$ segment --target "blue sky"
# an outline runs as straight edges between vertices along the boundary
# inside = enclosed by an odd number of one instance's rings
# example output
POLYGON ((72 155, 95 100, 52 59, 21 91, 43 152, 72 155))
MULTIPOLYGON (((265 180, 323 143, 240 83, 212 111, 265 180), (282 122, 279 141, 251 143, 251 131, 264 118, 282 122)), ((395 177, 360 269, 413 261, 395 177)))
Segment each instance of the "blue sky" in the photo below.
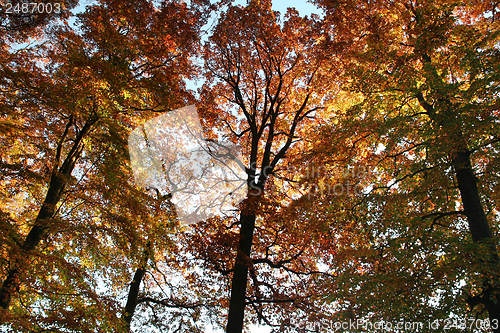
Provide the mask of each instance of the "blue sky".
MULTIPOLYGON (((320 10, 316 6, 305 0, 294 1, 288 0, 273 0, 272 3, 273 10, 279 11, 282 15, 286 13, 288 7, 293 7, 297 9, 301 15, 309 15, 313 13, 320 14, 320 10)), ((232 3, 244 5, 248 2, 245 0, 236 0, 232 3)))
POLYGON ((281 0, 274 0, 273 3, 273 9, 278 11, 282 14, 286 13, 286 9, 289 7, 294 7, 298 10, 301 15, 309 15, 312 13, 320 14, 320 12, 317 7, 307 1, 303 0, 299 1, 281 0))

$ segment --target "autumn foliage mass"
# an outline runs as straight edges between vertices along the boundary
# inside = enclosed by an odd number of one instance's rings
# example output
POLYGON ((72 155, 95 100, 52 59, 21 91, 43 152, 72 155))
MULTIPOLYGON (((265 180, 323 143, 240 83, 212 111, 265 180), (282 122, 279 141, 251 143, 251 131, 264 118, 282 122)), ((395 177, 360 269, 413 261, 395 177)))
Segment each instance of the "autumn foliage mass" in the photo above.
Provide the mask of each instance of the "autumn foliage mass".
MULTIPOLYGON (((494 1, 466 0, 313 0, 317 13, 305 15, 293 7, 280 14, 269 0, 253 0, 243 5, 225 1, 138 0, 58 1, 59 9, 15 0, 3 2, 0 13, 0 332, 252 332, 258 324, 273 332, 500 332, 500 261, 499 257, 500 181, 500 5, 494 1), (134 178, 127 140, 131 132, 154 118, 188 105, 196 105, 205 140, 215 147, 239 147, 237 162, 244 174, 245 198, 229 211, 189 225, 180 224, 173 198, 175 183, 167 194, 157 188, 140 186, 134 178), (403 329, 395 323, 413 323, 403 329)), ((163 165, 167 181, 171 169, 163 165)))

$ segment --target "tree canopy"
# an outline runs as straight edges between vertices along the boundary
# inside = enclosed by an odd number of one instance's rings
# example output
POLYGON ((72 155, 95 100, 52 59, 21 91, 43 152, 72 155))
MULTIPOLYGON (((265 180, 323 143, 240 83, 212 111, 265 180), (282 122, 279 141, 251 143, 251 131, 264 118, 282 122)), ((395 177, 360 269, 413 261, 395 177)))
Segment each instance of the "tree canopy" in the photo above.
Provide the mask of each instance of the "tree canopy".
MULTIPOLYGON (((7 332, 206 332, 212 329, 232 333, 254 331, 257 323, 277 332, 451 331, 500 332, 500 263, 499 254, 500 37, 498 4, 489 1, 461 0, 418 1, 314 0, 318 14, 304 15, 293 7, 282 13, 275 11, 271 0, 253 0, 241 5, 228 1, 140 1, 100 0, 78 7, 78 2, 62 1, 57 12, 44 3, 6 2, 0 15, 0 330, 7 332), (220 179, 202 185, 230 198, 237 187, 246 193, 242 201, 225 210, 186 226, 175 195, 179 188, 170 177, 174 165, 192 181, 188 165, 178 159, 169 165, 144 128, 146 123, 189 105, 195 105, 202 132, 197 138, 207 160, 200 175, 217 174, 220 179), (164 177, 169 192, 137 181, 129 138, 134 130, 145 138, 135 148, 155 156, 156 177, 164 177), (244 179, 236 179, 213 161, 231 161, 244 179)), ((201 193, 191 193, 189 205, 208 206, 201 193)), ((157 122, 157 133, 168 133, 165 123, 157 122)))

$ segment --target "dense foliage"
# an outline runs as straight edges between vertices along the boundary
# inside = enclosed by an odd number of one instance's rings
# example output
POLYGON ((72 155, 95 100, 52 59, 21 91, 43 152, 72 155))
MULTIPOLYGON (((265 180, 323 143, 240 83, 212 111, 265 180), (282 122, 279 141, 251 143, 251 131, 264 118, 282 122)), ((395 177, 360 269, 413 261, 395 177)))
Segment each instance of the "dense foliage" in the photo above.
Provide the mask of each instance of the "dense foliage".
POLYGON ((235 333, 250 330, 251 324, 262 324, 281 332, 327 332, 341 328, 345 331, 375 331, 367 324, 383 323, 385 331, 403 331, 395 323, 409 323, 407 331, 500 331, 500 261, 498 257, 500 112, 499 88, 500 30, 497 4, 489 1, 459 0, 422 1, 316 0, 317 15, 304 16, 291 7, 286 13, 273 12, 271 0, 250 1, 244 6, 225 1, 137 1, 99 0, 76 11, 77 2, 63 1, 61 13, 0 13, 0 330, 7 332, 206 332, 209 326, 235 333), (140 187, 134 180, 127 143, 129 133, 155 116, 195 103, 205 136, 210 142, 241 147, 237 161, 246 175, 247 196, 231 213, 189 225, 179 225, 172 197, 156 189, 140 187))

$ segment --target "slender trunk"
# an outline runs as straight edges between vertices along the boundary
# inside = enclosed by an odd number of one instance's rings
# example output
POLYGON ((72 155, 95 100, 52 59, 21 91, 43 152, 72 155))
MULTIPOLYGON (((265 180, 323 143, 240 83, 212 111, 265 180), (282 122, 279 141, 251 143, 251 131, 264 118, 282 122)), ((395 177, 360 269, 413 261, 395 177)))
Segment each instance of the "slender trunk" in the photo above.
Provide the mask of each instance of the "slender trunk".
MULTIPOLYGON (((453 158, 453 165, 458 183, 458 185, 461 196, 465 214, 467 217, 472 238, 474 242, 480 242, 491 239, 493 235, 481 202, 476 182, 476 178, 473 171, 468 151, 459 151, 453 158)), ((490 250, 495 253, 493 257, 497 257, 495 245, 491 243, 490 250)))
POLYGON ((500 333, 500 299, 497 299, 500 295, 498 267, 499 261, 498 253, 492 232, 482 204, 477 185, 477 180, 472 165, 467 141, 461 129, 461 122, 458 115, 454 113, 450 103, 445 101, 443 111, 444 116, 440 121, 446 142, 451 142, 451 156, 452 164, 457 181, 461 199, 464 210, 473 242, 482 248, 474 254, 474 260, 479 264, 480 268, 478 272, 483 276, 483 290, 481 295, 477 299, 476 304, 483 304, 488 313, 493 332, 500 333))
POLYGON ((485 277, 483 285, 483 293, 481 298, 481 302, 487 309, 491 323, 498 323, 492 326, 495 333, 500 332, 500 293, 500 289, 498 283, 499 276, 497 271, 499 260, 498 253, 494 242, 493 235, 481 202, 474 173, 472 168, 469 151, 463 149, 456 152, 453 157, 453 165, 458 184, 464 210, 472 237, 474 243, 483 244, 487 247, 487 252, 486 257, 476 258, 483 264, 487 266, 486 270, 482 272, 485 277), (491 280, 490 276, 494 277, 491 280))
POLYGON ((137 301, 140 288, 140 285, 145 274, 146 270, 145 266, 140 266, 142 267, 138 267, 134 275, 133 280, 130 284, 130 287, 126 305, 124 309, 124 320, 126 323, 126 327, 125 332, 130 332, 130 325, 137 305, 137 301))
POLYGON ((30 252, 34 250, 40 242, 49 227, 51 223, 50 221, 54 215, 56 205, 60 199, 66 183, 66 180, 58 174, 53 174, 50 183, 46 197, 33 226, 27 236, 20 250, 20 254, 18 258, 14 258, 13 263, 3 284, 0 290, 0 307, 7 310, 10 305, 12 297, 19 284, 18 277, 19 277, 20 269, 30 256, 30 252))
MULTIPOLYGON (((483 304, 488 312, 490 321, 492 324, 493 332, 500 333, 500 290, 498 268, 500 262, 492 231, 489 224, 481 201, 466 139, 461 129, 461 122, 451 103, 445 99, 438 100, 441 112, 437 114, 434 106, 428 103, 420 92, 419 92, 416 96, 420 104, 426 111, 436 128, 441 128, 445 142, 450 142, 452 164, 458 184, 459 192, 473 242, 477 244, 486 246, 486 254, 484 258, 479 252, 474 259, 483 267, 479 273, 484 276, 482 296, 474 297, 474 304, 483 304)), ((430 57, 424 56, 422 61, 430 63, 430 57)))
POLYGON ((251 263, 250 256, 256 217, 254 213, 243 210, 240 216, 241 227, 240 230, 238 251, 233 273, 231 293, 228 318, 226 333, 241 333, 243 329, 246 290, 247 286, 247 279, 249 267, 251 263))
MULTIPOLYGON (((60 168, 57 165, 51 176, 47 193, 33 226, 27 236, 21 248, 11 255, 12 261, 6 277, 0 289, 0 307, 6 311, 10 306, 12 298, 20 284, 20 274, 26 266, 28 261, 32 258, 32 253, 36 248, 49 229, 56 211, 56 207, 62 196, 65 187, 70 177, 76 163, 80 157, 83 149, 83 139, 90 130, 91 126, 97 121, 97 117, 91 117, 79 132, 74 141, 73 145, 60 168)), ((57 149, 56 160, 58 161, 66 137, 71 126, 73 126, 73 121, 71 117, 57 149)))
POLYGON ((477 185, 477 180, 472 165, 469 151, 467 141, 461 129, 461 122, 458 115, 454 113, 450 103, 447 100, 444 104, 444 117, 441 119, 442 129, 444 133, 445 140, 451 142, 451 158, 453 167, 457 181, 461 199, 464 210, 473 242, 483 248, 475 253, 474 260, 478 263, 480 268, 478 272, 483 278, 483 290, 481 295, 477 299, 476 304, 483 304, 487 311, 493 332, 500 333, 500 298, 500 290, 498 269, 499 261, 498 253, 492 232, 482 204, 477 185))
POLYGON ((148 241, 144 250, 142 258, 139 267, 137 268, 132 281, 130 284, 129 292, 124 310, 124 316, 123 318, 126 324, 125 332, 129 332, 132 319, 137 305, 140 286, 146 272, 147 264, 152 252, 152 245, 150 241, 148 241))

